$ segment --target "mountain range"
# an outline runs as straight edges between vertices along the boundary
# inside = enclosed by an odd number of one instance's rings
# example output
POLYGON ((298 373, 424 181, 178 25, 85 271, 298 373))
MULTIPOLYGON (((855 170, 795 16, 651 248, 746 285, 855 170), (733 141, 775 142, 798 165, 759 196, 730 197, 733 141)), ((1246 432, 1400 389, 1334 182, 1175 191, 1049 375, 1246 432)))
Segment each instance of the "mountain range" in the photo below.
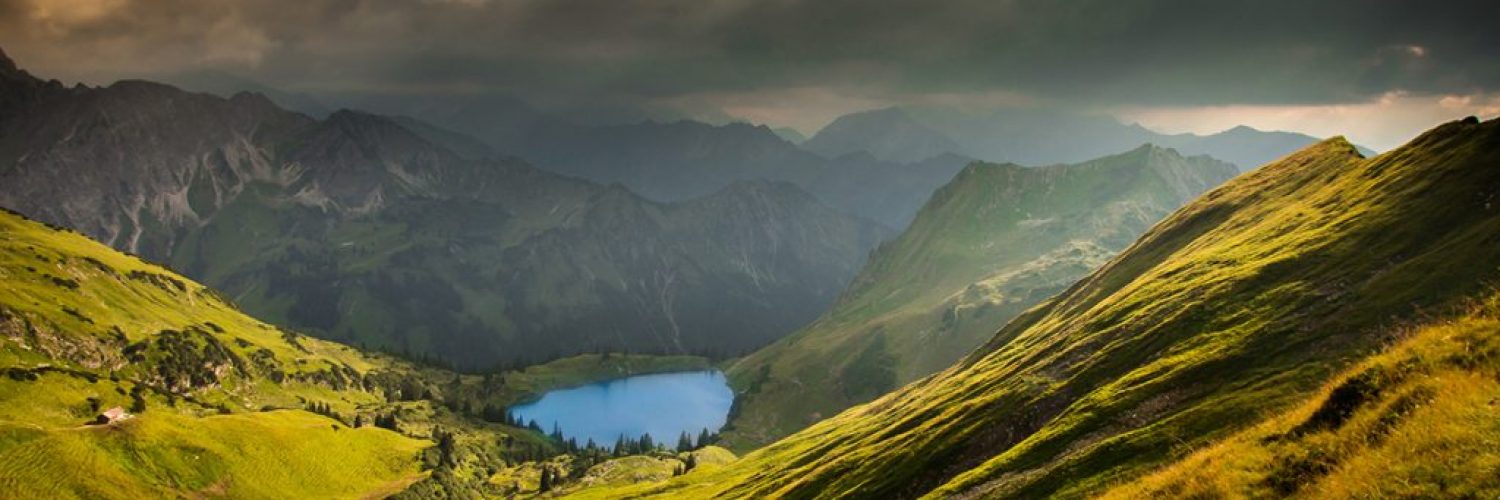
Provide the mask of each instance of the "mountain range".
POLYGON ((400 108, 405 114, 454 132, 471 136, 499 151, 525 158, 543 169, 604 183, 618 182, 648 198, 665 201, 689 199, 746 179, 782 180, 797 185, 838 210, 873 220, 897 231, 904 229, 934 190, 975 159, 1033 166, 1080 162, 1149 144, 1176 149, 1186 155, 1206 155, 1236 164, 1243 172, 1318 141, 1303 134, 1261 131, 1243 126, 1212 135, 1161 134, 1136 125, 1124 125, 1112 118, 1051 110, 1013 109, 981 114, 934 107, 892 108, 843 115, 804 142, 768 127, 738 123, 714 125, 693 121, 645 122, 604 125, 579 125, 548 115, 513 100, 485 108, 483 102, 461 111, 442 111, 449 108, 400 108))
POLYGON ((226 99, 145 81, 124 81, 105 87, 67 87, 35 78, 0 57, 0 204, 174 267, 219 288, 252 314, 320 336, 474 367, 537 361, 598 350, 727 355, 764 345, 815 317, 831 301, 886 232, 879 225, 835 211, 790 184, 750 180, 725 185, 702 197, 671 203, 649 201, 617 185, 601 185, 540 170, 516 158, 464 155, 439 145, 463 142, 461 136, 435 140, 435 129, 412 131, 396 119, 345 110, 321 120, 281 109, 261 95, 244 93, 226 99))
MULTIPOLYGON (((829 158, 856 152, 866 152, 878 159, 899 161, 945 153, 991 161, 1012 162, 1027 165, 1077 162, 1132 148, 1147 143, 1175 149, 1187 155, 1206 155, 1235 164, 1244 172, 1318 141, 1313 137, 1298 133, 1261 131, 1247 126, 1240 126, 1214 134, 1162 134, 1134 124, 1127 125, 1109 117, 1046 109, 1012 108, 989 112, 972 112, 942 107, 928 106, 908 108, 895 107, 854 113, 839 117, 808 140, 803 146, 829 158)), ((1369 149, 1360 148, 1363 154, 1373 154, 1369 149)))
POLYGON ((1500 237, 1500 121, 1468 119, 1439 126, 1393 151, 1368 159, 1343 138, 1330 138, 1219 186, 1172 214, 1092 274, 1006 324, 991 339, 953 366, 751 453, 723 468, 662 483, 593 492, 596 497, 750 498, 858 496, 876 498, 943 497, 1166 496, 1404 496, 1493 495, 1496 491, 1494 398, 1500 391, 1494 280, 1500 276, 1492 256, 1500 237))
MULTIPOLYGON (((974 159, 1032 165, 1080 162, 1149 144, 1172 148, 1188 155, 1209 155, 1248 170, 1318 141, 1304 134, 1262 131, 1243 126, 1208 135, 1158 133, 1137 125, 1120 124, 1115 118, 1048 109, 1016 108, 980 112, 932 106, 887 108, 842 115, 809 139, 792 129, 733 123, 715 125, 691 120, 580 124, 505 95, 416 96, 406 99, 345 97, 341 102, 393 116, 422 137, 471 158, 515 156, 541 168, 602 183, 619 183, 652 200, 674 202, 706 195, 739 181, 759 179, 792 182, 836 209, 881 223, 895 232, 905 228, 932 192, 974 159)), ((326 115, 305 96, 246 82, 243 90, 264 91, 275 101, 326 115)), ((180 80, 228 97, 235 86, 233 77, 206 78, 200 75, 180 80)))
POLYGON ((936 193, 905 232, 880 247, 839 299, 824 315, 803 329, 730 365, 727 371, 739 391, 735 411, 725 433, 731 447, 750 449, 947 367, 989 339, 995 328, 1061 291, 1121 251, 1163 217, 1202 193, 1236 175, 1235 166, 1203 156, 1185 157, 1170 149, 1147 146, 1078 164, 1028 168, 1010 164, 972 164, 936 193))

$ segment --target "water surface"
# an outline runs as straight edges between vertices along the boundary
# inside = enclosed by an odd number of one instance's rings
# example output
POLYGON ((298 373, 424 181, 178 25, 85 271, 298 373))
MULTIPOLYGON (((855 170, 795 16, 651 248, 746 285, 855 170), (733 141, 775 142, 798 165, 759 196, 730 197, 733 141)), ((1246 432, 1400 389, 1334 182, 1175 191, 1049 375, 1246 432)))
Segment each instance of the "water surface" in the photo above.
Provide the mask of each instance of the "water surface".
POLYGON ((550 391, 537 401, 512 408, 510 412, 525 422, 535 421, 547 432, 551 432, 555 422, 566 437, 576 438, 581 446, 591 439, 601 446, 613 446, 619 436, 636 437, 648 432, 655 441, 670 447, 675 445, 681 432, 686 431, 695 438, 703 428, 715 432, 724 425, 733 397, 724 375, 717 371, 697 371, 633 376, 572 388, 550 391))

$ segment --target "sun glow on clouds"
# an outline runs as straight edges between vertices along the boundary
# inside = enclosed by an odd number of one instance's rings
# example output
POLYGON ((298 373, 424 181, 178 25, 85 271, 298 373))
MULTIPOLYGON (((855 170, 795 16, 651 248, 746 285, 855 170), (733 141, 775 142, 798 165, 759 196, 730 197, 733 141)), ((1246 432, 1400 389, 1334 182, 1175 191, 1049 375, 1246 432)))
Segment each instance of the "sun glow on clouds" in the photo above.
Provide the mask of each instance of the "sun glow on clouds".
MULTIPOLYGON (((1173 133, 1184 132, 1213 133, 1240 125, 1247 125, 1264 130, 1280 130, 1300 132, 1319 137, 1342 135, 1359 144, 1379 150, 1391 149, 1436 124, 1473 115, 1488 119, 1500 115, 1500 95, 1479 93, 1464 95, 1415 95, 1398 91, 1387 93, 1372 101, 1353 104, 1257 106, 1244 105, 1172 108, 1130 108, 1118 110, 1114 114, 1125 122, 1135 122, 1158 131, 1173 133)), ((1422 47, 1412 46, 1411 53, 1418 56, 1422 47)))
POLYGON ((45 2, 36 2, 32 7, 32 20, 46 27, 53 32, 66 32, 84 24, 94 22, 113 14, 126 5, 126 0, 53 0, 45 2))

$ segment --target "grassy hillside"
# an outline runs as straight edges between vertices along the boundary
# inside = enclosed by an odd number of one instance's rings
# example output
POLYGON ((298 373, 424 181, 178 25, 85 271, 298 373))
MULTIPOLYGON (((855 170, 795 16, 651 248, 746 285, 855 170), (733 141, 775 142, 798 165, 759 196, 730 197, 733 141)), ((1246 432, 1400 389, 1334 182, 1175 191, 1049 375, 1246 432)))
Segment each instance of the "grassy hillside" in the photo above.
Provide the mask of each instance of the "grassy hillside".
POLYGON ((835 306, 810 326, 730 366, 729 374, 740 394, 726 440, 736 449, 750 449, 949 366, 992 336, 995 328, 1086 275, 1178 207, 1235 174, 1234 166, 1205 157, 1185 158, 1170 150, 1147 146, 1081 164, 1026 168, 1013 165, 972 164, 933 196, 910 227, 898 239, 881 246, 835 306))
POLYGON ((392 494, 414 484, 427 494, 481 494, 486 475, 509 462, 554 454, 558 446, 537 433, 482 421, 487 409, 529 398, 549 389, 622 373, 704 365, 700 358, 580 357, 518 373, 464 377, 435 368, 424 368, 283 330, 246 316, 212 290, 161 267, 115 251, 73 232, 52 228, 5 211, 0 214, 0 398, 0 498, 130 498, 208 495, 238 497, 351 497, 392 494), (127 410, 133 417, 106 425, 86 425, 113 406, 127 410), (395 417, 389 430, 370 425, 377 417, 395 417))
MULTIPOLYGON (((114 426, 65 426, 40 428, 10 422, 0 423, 0 461, 7 464, 0 474, 0 496, 11 498, 146 498, 185 495, 270 498, 291 496, 314 497, 353 497, 384 491, 393 493, 419 477, 417 453, 429 444, 372 426, 354 430, 322 416, 300 411, 279 411, 245 414, 197 417, 154 411, 114 426)), ((98 391, 101 387, 85 387, 83 392, 98 391)))
POLYGON ((355 496, 420 478, 418 454, 428 443, 378 428, 353 429, 339 420, 299 410, 258 411, 277 408, 302 408, 307 400, 326 402, 342 413, 385 400, 365 377, 382 364, 345 347, 285 332, 241 314, 211 291, 167 270, 111 250, 74 233, 56 231, 7 213, 0 216, 0 311, 0 362, 8 376, 0 381, 0 478, 0 497, 98 497, 131 498, 189 494, 355 496), (101 411, 116 405, 132 410, 136 417, 107 427, 83 425, 101 411))
POLYGON ((646 455, 635 455, 609 459, 586 468, 574 469, 569 459, 556 459, 545 462, 528 462, 500 471, 490 478, 491 482, 501 486, 505 492, 523 496, 544 493, 539 491, 541 468, 549 468, 557 475, 571 478, 549 491, 552 496, 591 496, 595 491, 611 492, 618 488, 663 482, 682 473, 703 473, 722 467, 738 459, 733 453, 721 447, 709 446, 698 450, 675 453, 665 451, 646 455))
MULTIPOLYGON (((1018 317, 997 333, 992 342, 950 369, 820 423, 711 473, 615 492, 693 497, 978 496, 1023 497, 1088 495, 1139 476, 1256 423, 1264 414, 1291 410, 1347 368, 1362 361, 1407 330, 1400 326, 1423 318, 1444 319, 1456 307, 1484 294, 1500 275, 1493 256, 1500 241, 1500 121, 1447 123, 1388 153, 1366 160, 1343 138, 1330 139, 1229 182, 1167 218, 1114 260, 1058 297, 1018 317)), ((1485 462, 1451 463, 1434 482, 1483 473, 1485 462)))
POLYGON ((1500 495, 1500 351, 1500 294, 1493 293, 1458 319, 1414 327, 1388 351, 1351 367, 1305 402, 1140 479, 1110 488, 1106 498, 1212 497, 1275 497, 1293 493, 1312 498, 1493 498, 1500 495))

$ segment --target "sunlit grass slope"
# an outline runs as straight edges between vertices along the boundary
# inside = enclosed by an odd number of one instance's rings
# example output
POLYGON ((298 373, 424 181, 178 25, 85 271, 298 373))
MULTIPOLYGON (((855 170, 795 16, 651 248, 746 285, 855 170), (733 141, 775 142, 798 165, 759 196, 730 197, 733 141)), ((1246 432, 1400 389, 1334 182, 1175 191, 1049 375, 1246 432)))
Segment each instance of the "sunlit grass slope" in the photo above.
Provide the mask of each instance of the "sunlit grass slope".
POLYGON ((1312 498, 1500 498, 1500 294, 1493 294, 1459 319, 1418 327, 1390 350, 1352 367, 1306 402, 1141 479, 1111 489, 1106 496, 1119 499, 1177 497, 1273 497, 1297 494, 1312 498))
POLYGON ((729 445, 747 450, 947 367, 989 339, 997 327, 1087 275, 1173 211, 1238 172, 1233 165, 1202 156, 1184 157, 1172 150, 1148 145, 1131 151, 1077 164, 1029 168, 1012 165, 973 163, 935 193, 903 235, 881 247, 832 309, 806 328, 733 364, 728 372, 740 395, 726 438, 729 445))
POLYGON ((296 409, 313 400, 348 415, 358 406, 385 402, 374 373, 410 370, 394 362, 365 356, 350 348, 288 333, 244 315, 207 289, 168 270, 115 251, 75 233, 53 229, 9 213, 0 213, 0 363, 5 376, 0 382, 0 498, 146 498, 186 496, 275 497, 356 497, 375 492, 393 492, 420 476, 418 454, 430 443, 372 427, 354 429, 339 420, 296 409), (112 425, 86 426, 99 412, 117 405, 131 410, 135 417, 112 425))
MULTIPOLYGON (((1445 124, 1390 152, 1365 160, 1342 138, 1331 139, 1250 172, 1210 192, 1163 221, 1114 260, 1061 295, 1024 314, 999 331, 990 344, 952 368, 818 424, 749 455, 727 467, 657 485, 626 488, 612 494, 687 497, 899 497, 967 495, 990 497, 1081 496, 1137 477, 1316 395, 1334 376, 1378 351, 1410 321, 1445 311, 1484 292, 1500 274, 1500 121, 1469 120, 1445 124)), ((1453 475, 1482 473, 1483 462, 1450 463, 1453 475)))
POLYGON ((415 456, 427 443, 374 427, 353 429, 336 424, 326 417, 300 411, 285 411, 194 417, 153 411, 116 425, 67 428, 40 428, 12 423, 0 423, 0 496, 8 498, 148 498, 184 495, 224 496, 254 498, 321 498, 362 496, 419 477, 415 456))

